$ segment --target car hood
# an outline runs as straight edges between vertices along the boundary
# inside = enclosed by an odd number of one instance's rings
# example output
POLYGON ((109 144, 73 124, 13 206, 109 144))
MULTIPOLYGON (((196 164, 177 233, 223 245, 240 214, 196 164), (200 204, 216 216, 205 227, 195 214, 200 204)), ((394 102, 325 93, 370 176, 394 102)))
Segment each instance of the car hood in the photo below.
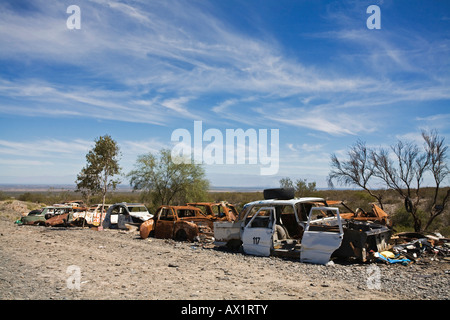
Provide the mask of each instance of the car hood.
POLYGON ((153 215, 147 212, 130 212, 130 216, 141 219, 142 221, 146 221, 152 218, 153 216, 153 215))

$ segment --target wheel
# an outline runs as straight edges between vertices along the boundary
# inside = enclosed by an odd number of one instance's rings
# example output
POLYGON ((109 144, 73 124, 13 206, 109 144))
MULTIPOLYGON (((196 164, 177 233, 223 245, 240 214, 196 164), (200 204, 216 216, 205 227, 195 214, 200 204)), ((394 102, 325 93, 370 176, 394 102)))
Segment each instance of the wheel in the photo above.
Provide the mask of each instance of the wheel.
POLYGON ((178 241, 187 241, 188 238, 187 235, 186 231, 182 229, 178 230, 175 236, 175 240, 178 241))
POLYGON ((226 246, 229 250, 237 252, 241 248, 242 244, 242 241, 237 239, 232 239, 227 242, 226 246))

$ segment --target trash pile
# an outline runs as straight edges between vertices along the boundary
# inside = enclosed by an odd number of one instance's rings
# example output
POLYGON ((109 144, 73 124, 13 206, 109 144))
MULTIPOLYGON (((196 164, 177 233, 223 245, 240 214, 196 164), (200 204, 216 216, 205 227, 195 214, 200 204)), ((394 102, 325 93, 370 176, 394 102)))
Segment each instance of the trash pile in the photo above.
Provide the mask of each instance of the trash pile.
POLYGON ((393 264, 398 263, 405 265, 416 262, 422 259, 426 259, 433 261, 450 262, 450 239, 444 237, 440 234, 429 235, 413 232, 406 232, 404 233, 399 233, 391 237, 392 246, 390 250, 379 252, 372 252, 373 257, 376 261, 388 264, 393 264))

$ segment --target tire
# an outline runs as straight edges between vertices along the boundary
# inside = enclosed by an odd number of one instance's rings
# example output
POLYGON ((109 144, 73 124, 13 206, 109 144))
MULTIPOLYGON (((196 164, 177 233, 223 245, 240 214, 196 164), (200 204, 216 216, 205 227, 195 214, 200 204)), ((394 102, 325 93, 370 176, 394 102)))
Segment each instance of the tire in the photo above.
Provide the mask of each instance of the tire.
POLYGON ((271 189, 266 189, 263 191, 264 195, 264 199, 273 199, 284 200, 293 199, 295 196, 295 189, 293 188, 273 188, 271 189))
POLYGON ((178 241, 187 241, 188 239, 186 231, 182 229, 181 229, 179 230, 178 230, 175 236, 175 240, 178 241))
POLYGON ((227 242, 226 247, 230 250, 235 252, 239 251, 242 245, 242 241, 237 239, 232 239, 227 242))

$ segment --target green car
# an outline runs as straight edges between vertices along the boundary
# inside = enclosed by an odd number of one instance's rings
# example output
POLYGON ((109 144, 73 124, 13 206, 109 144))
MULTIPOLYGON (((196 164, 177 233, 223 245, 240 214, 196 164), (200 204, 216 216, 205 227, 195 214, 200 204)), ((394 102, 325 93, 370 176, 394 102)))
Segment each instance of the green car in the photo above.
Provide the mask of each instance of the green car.
POLYGON ((48 206, 38 210, 34 210, 28 213, 28 215, 23 217, 15 222, 18 224, 29 225, 45 225, 45 221, 53 216, 68 213, 73 212, 72 206, 48 206))

